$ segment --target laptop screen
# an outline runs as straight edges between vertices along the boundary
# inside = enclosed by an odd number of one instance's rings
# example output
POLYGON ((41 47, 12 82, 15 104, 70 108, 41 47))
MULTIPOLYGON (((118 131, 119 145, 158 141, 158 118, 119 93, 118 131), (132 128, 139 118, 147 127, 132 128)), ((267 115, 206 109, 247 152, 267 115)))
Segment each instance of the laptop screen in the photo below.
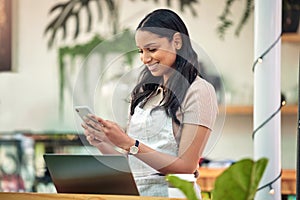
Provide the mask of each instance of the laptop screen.
POLYGON ((78 155, 56 154, 44 154, 44 158, 51 177, 58 193, 75 193, 98 194, 106 194, 129 195, 139 195, 135 182, 128 163, 127 157, 120 155, 78 155))

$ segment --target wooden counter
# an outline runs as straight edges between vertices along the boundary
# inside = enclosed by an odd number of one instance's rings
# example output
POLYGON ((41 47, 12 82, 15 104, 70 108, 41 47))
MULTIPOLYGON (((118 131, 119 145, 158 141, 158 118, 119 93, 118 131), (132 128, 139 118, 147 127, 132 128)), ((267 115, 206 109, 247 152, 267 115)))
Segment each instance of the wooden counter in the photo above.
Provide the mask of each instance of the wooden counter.
MULTIPOLYGON (((19 200, 52 200, 58 199, 69 200, 183 200, 179 198, 150 197, 129 196, 109 195, 104 195, 82 194, 60 194, 30 193, 0 193, 0 199, 19 200)), ((199 168, 200 176, 197 181, 197 182, 201 187, 202 192, 211 192, 214 186, 215 179, 226 169, 223 168, 199 168)), ((282 194, 286 195, 291 194, 296 194, 296 170, 286 170, 286 169, 282 171, 281 184, 281 190, 282 194)))
MULTIPOLYGON (((209 168, 201 167, 200 169, 199 167, 200 176, 197 181, 197 183, 201 186, 201 190, 205 192, 209 192, 213 190, 215 179, 226 169, 222 168, 209 168)), ((285 195, 292 194, 296 194, 296 171, 294 170, 284 169, 283 171, 282 169, 281 186, 281 193, 285 195)))
POLYGON ((57 199, 64 200, 183 200, 179 198, 174 198, 154 197, 149 197, 129 196, 109 195, 99 195, 79 194, 55 194, 35 193, 1 193, 0 191, 0 199, 7 200, 53 200, 57 199))

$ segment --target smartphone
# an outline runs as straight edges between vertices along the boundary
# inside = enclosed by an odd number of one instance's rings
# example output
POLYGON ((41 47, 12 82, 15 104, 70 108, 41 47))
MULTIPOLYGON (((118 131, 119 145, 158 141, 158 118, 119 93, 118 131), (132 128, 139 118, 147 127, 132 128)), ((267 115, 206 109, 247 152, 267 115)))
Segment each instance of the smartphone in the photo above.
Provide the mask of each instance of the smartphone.
POLYGON ((88 114, 94 114, 92 110, 87 106, 75 106, 75 110, 82 120, 84 121, 84 117, 87 117, 88 114))
MULTIPOLYGON (((84 117, 88 117, 88 114, 94 114, 94 112, 87 106, 75 106, 75 110, 82 120, 84 121, 84 117)), ((95 123, 99 123, 99 124, 101 123, 95 120, 96 119, 88 118, 94 121, 95 123)), ((95 128, 90 125, 87 126, 90 126, 92 128, 97 129, 95 128)))

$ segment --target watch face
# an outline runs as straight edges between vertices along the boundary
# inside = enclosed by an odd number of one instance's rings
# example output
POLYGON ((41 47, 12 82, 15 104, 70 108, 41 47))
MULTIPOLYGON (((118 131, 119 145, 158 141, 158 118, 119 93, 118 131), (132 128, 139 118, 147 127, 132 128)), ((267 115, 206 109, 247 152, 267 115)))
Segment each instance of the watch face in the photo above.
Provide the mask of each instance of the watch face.
POLYGON ((139 150, 138 147, 134 146, 130 147, 130 153, 133 154, 137 154, 139 150))

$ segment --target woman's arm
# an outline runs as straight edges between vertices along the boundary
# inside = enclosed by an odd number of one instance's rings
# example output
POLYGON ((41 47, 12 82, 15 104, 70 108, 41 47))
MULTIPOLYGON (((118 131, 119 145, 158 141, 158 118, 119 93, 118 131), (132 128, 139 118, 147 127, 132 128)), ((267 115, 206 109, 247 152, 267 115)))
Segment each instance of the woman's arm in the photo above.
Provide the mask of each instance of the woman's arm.
MULTIPOLYGON (((153 168, 164 174, 173 173, 193 173, 197 169, 199 160, 204 148, 210 134, 210 129, 202 126, 189 124, 184 124, 182 130, 182 134, 180 143, 179 148, 179 153, 178 157, 159 152, 140 142, 139 148, 139 152, 135 156, 143 161, 153 168)), ((95 127, 96 126, 99 131, 90 131, 87 133, 91 134, 91 137, 95 137, 99 140, 103 140, 108 139, 112 143, 117 146, 127 151, 129 150, 129 148, 135 144, 135 140, 127 135, 116 123, 109 121, 103 119, 95 116, 91 116, 99 121, 102 125, 100 126, 96 124, 91 120, 85 121, 95 127)))
POLYGON ((173 173, 190 173, 188 174, 194 173, 198 166, 199 160, 203 152, 205 146, 209 137, 211 131, 207 128, 202 126, 190 124, 184 124, 182 131, 181 141, 180 141, 178 157, 171 156, 166 154, 155 151, 143 144, 139 144, 139 152, 136 156, 152 167, 164 174, 173 173))

